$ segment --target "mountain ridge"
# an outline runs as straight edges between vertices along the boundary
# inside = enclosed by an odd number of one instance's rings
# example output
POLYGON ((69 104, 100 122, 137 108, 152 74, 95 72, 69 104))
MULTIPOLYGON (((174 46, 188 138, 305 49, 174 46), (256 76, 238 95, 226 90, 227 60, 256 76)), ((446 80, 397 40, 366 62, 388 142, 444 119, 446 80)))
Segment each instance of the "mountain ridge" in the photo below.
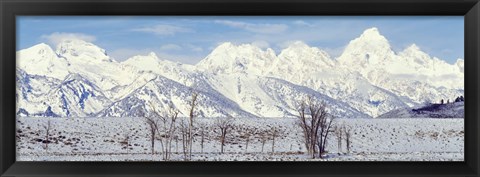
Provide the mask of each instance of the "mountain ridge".
MULTIPOLYGON (((236 110, 234 115, 243 115, 263 117, 292 116, 296 107, 292 104, 302 98, 291 98, 286 92, 296 95, 305 95, 305 87, 312 90, 307 92, 325 100, 337 100, 330 105, 335 105, 338 109, 347 111, 337 112, 335 116, 365 116, 374 117, 395 109, 418 106, 426 100, 436 100, 463 95, 463 71, 463 59, 458 59, 455 64, 449 64, 422 51, 417 45, 413 44, 400 52, 394 52, 385 36, 381 35, 378 28, 369 28, 357 38, 352 40, 341 55, 334 59, 324 50, 310 46, 300 41, 294 42, 277 54, 271 48, 263 49, 250 44, 236 45, 230 42, 221 44, 202 60, 195 65, 184 64, 160 58, 154 53, 132 57, 121 63, 108 56, 106 51, 91 43, 75 40, 65 41, 59 44, 56 51, 44 43, 17 52, 17 70, 30 74, 63 80, 73 74, 77 74, 95 86, 108 101, 99 101, 111 106, 95 103, 95 111, 82 112, 79 108, 75 111, 78 116, 98 115, 108 109, 115 110, 110 104, 126 99, 140 88, 160 77, 164 77, 170 81, 160 81, 167 83, 175 82, 173 90, 182 90, 183 97, 174 98, 181 100, 175 107, 182 108, 190 97, 184 94, 185 90, 214 93, 219 96, 204 97, 218 103, 229 103, 230 107, 223 107, 227 110, 236 110), (275 79, 280 82, 262 82, 269 78, 275 79), (40 69, 31 67, 32 62, 40 65, 40 69), (278 89, 266 89, 276 85, 278 89)), ((66 115, 64 111, 58 111, 58 105, 45 105, 41 108, 35 108, 26 100, 22 100, 22 105, 16 110, 25 113, 49 110, 58 115, 66 115)), ((214 116, 229 116, 229 114, 221 114, 215 105, 203 105, 203 110, 218 110, 209 112, 214 116)), ((102 115, 138 115, 139 113, 128 114, 128 101, 125 101, 121 110, 125 113, 102 115)), ((74 93, 70 93, 71 100, 79 102, 74 93)), ((132 105, 134 100, 145 100, 142 98, 132 98, 132 105)), ((37 93, 39 98, 47 93, 37 93)), ((31 93, 25 92, 27 96, 34 97, 31 93)), ((202 116, 209 116, 207 111, 202 116)), ((143 111, 149 111, 142 107, 143 111)))

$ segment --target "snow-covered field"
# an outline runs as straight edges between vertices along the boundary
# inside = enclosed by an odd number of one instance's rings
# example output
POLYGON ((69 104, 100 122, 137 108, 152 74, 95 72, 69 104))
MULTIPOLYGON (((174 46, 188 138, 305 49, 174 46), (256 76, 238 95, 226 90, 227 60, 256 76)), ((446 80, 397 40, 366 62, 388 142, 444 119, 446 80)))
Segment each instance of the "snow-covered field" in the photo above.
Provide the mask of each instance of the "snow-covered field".
MULTIPOLYGON (((152 156, 150 147, 149 130, 144 118, 19 118, 17 120, 17 161, 158 161, 162 161, 160 142, 156 142, 156 154, 152 156), (42 141, 45 137, 46 132, 44 127, 49 120, 51 125, 50 134, 50 142, 47 149, 42 141), (124 143, 125 137, 129 137, 128 145, 124 143)), ((334 132, 330 135, 327 147, 328 153, 324 159, 313 159, 321 161, 443 161, 464 161, 464 119, 336 119, 335 124, 349 126, 352 130, 351 152, 347 153, 344 142, 342 149, 337 148, 337 142, 334 132)), ((219 131, 215 125, 215 118, 198 118, 195 122, 207 124, 207 132, 203 151, 201 153, 200 136, 197 132, 194 140, 192 160, 199 161, 304 161, 311 160, 305 152, 301 133, 295 122, 295 118, 237 118, 234 122, 234 127, 227 136, 227 141, 224 154, 220 153, 219 131), (280 132, 272 149, 272 139, 269 132, 275 127, 280 132), (252 133, 247 150, 245 135, 246 131, 252 133)), ((172 160, 183 160, 182 141, 173 141, 173 151, 172 160)))

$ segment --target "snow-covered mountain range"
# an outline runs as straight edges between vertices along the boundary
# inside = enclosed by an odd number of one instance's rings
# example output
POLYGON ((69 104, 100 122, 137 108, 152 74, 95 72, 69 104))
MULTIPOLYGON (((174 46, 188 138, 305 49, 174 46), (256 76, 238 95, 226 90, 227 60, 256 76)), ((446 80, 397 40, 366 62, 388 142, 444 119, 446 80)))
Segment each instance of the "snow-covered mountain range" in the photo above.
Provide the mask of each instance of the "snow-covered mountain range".
POLYGON ((352 40, 338 58, 332 58, 327 52, 299 41, 292 44, 277 54, 271 49, 264 50, 253 45, 247 44, 236 45, 228 42, 220 45, 196 65, 189 65, 158 58, 154 52, 144 56, 136 56, 119 63, 107 54, 105 50, 91 43, 79 40, 66 40, 59 44, 55 50, 43 43, 17 52, 17 116, 99 117, 121 117, 144 116, 152 113, 153 109, 162 109, 171 105, 180 110, 182 116, 188 115, 188 105, 193 91, 199 92, 198 116, 207 117, 233 116, 238 117, 280 117, 296 115, 296 104, 308 96, 313 96, 328 103, 330 112, 337 117, 356 118, 376 117, 391 110, 412 107, 417 107, 425 102, 431 102, 463 95, 464 83, 464 60, 459 58, 455 64, 449 64, 442 60, 428 55, 414 44, 400 52, 393 51, 387 39, 381 35, 377 28, 370 28, 357 38, 352 40))

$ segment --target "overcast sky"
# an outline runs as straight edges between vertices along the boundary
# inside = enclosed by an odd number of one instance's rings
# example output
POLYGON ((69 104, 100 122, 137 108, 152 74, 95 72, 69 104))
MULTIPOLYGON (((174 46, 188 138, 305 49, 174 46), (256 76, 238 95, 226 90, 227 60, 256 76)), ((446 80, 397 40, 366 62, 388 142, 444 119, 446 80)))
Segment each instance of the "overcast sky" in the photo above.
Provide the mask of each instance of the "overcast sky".
POLYGON ((253 16, 249 17, 229 16, 201 16, 197 17, 185 16, 150 16, 146 17, 138 16, 104 16, 100 17, 90 16, 33 16, 19 16, 17 20, 17 50, 24 49, 42 42, 50 45, 54 48, 59 41, 70 38, 79 38, 93 43, 107 50, 107 53, 117 60, 122 61, 134 55, 145 54, 154 51, 160 58, 191 64, 195 64, 209 54, 214 47, 223 42, 232 42, 236 44, 251 43, 262 48, 272 48, 278 53, 290 43, 299 40, 308 44, 325 50, 335 57, 340 54, 349 41, 357 37, 366 29, 373 27, 377 27, 382 35, 387 38, 395 51, 400 51, 414 43, 431 55, 453 64, 457 58, 464 58, 464 23, 463 16, 405 16, 401 17, 395 16, 378 17, 374 16, 364 16, 360 17, 348 16, 337 17, 333 16, 253 16))

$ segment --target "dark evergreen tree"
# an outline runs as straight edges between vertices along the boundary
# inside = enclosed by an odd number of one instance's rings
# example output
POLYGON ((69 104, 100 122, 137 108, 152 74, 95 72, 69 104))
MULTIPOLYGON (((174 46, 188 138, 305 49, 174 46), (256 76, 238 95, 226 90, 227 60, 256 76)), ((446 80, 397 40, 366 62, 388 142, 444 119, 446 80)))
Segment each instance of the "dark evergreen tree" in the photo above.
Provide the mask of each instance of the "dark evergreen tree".
POLYGON ((455 100, 455 102, 460 102, 460 97, 457 97, 455 100))

